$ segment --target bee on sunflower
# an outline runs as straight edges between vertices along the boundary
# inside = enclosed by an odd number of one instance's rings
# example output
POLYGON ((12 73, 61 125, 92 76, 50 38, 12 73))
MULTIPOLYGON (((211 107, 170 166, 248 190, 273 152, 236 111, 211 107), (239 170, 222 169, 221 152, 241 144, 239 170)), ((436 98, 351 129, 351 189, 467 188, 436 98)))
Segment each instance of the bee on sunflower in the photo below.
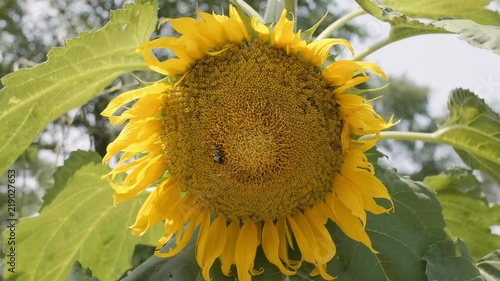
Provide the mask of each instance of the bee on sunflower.
POLYGON ((336 254, 335 244, 325 225, 330 219, 348 236, 376 252, 365 230, 367 211, 376 214, 388 213, 393 208, 380 206, 374 199, 392 201, 385 187, 374 175, 374 168, 363 152, 374 146, 379 132, 395 124, 392 120, 384 121, 363 97, 349 93, 350 89, 370 79, 367 70, 386 79, 384 72, 375 63, 338 60, 324 66, 332 46, 341 45, 354 52, 347 40, 330 38, 307 42, 301 38, 301 31, 294 32, 295 22, 288 19, 286 9, 278 21, 269 27, 259 22, 256 16, 249 19, 230 5, 229 16, 197 12, 197 18, 165 19, 181 35, 177 37, 163 37, 147 42, 138 48, 150 69, 169 77, 146 87, 124 93, 114 99, 102 113, 114 126, 129 121, 119 136, 108 147, 105 162, 120 154, 118 164, 107 176, 115 192, 115 204, 132 198, 153 184, 158 183, 138 213, 135 223, 130 227, 135 235, 141 235, 158 223, 164 222, 165 232, 156 245, 159 250, 169 239, 175 239, 176 247, 165 253, 157 251, 156 256, 172 257, 184 249, 197 228, 196 259, 206 280, 210 280, 209 271, 218 257, 224 275, 230 275, 232 265, 236 266, 238 280, 246 281, 263 271, 253 268, 257 247, 261 247, 268 261, 277 266, 283 274, 294 275, 304 261, 316 267, 310 274, 328 280, 334 279, 325 266, 336 254), (153 49, 170 49, 176 56, 161 62, 153 53, 153 49), (300 260, 292 260, 287 253, 295 242, 301 254, 300 260), (137 101, 119 115, 113 114, 132 101, 137 101), (126 178, 118 184, 114 176, 127 172, 126 178), (372 140, 363 141, 359 138, 368 134, 377 136, 372 140))

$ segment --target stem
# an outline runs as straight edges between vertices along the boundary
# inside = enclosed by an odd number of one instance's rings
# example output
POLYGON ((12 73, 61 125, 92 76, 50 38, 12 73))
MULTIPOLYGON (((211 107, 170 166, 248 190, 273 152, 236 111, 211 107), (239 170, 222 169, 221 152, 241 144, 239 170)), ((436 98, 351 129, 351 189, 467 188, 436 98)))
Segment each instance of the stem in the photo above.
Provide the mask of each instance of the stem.
POLYGON ((394 40, 390 38, 387 38, 383 40, 378 42, 362 52, 356 56, 351 60, 355 61, 359 61, 363 59, 367 56, 379 49, 393 42, 395 42, 394 40))
POLYGON ((358 16, 362 15, 366 13, 363 9, 359 8, 345 15, 337 20, 331 24, 322 32, 317 36, 316 40, 328 38, 332 33, 345 25, 351 20, 358 16))
MULTIPOLYGON (((428 142, 438 143, 439 142, 436 138, 434 133, 411 132, 395 131, 387 131, 385 132, 381 132, 380 134, 380 138, 381 140, 386 139, 393 139, 400 140, 413 141, 420 140, 428 142)), ((368 135, 362 138, 363 139, 370 139, 374 137, 374 135, 368 135)))

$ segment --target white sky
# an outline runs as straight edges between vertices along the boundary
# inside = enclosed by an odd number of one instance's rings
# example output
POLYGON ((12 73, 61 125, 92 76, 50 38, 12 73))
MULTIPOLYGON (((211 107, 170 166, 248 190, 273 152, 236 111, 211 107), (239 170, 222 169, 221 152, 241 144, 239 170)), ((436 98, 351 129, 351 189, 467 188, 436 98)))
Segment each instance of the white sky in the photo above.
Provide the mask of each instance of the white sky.
POLYGON ((435 116, 441 116, 447 113, 446 104, 449 92, 456 87, 461 87, 469 89, 482 98, 496 111, 500 111, 500 57, 490 51, 476 48, 457 38, 457 35, 421 35, 393 43, 368 56, 364 59, 378 63, 389 76, 405 74, 411 80, 420 85, 430 85, 432 98, 431 113, 435 116))

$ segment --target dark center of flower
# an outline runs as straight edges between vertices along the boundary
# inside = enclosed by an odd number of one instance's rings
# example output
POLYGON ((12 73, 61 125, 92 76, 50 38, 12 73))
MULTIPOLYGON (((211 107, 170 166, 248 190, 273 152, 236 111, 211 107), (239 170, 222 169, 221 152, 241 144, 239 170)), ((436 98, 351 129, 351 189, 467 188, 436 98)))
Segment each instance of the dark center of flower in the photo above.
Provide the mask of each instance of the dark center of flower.
POLYGON ((342 161, 341 122, 334 99, 318 68, 296 55, 289 56, 283 50, 270 46, 253 43, 234 46, 220 54, 213 56, 209 55, 194 64, 179 83, 171 89, 167 98, 163 121, 165 133, 162 142, 170 172, 181 188, 194 195, 196 202, 217 215, 226 215, 230 220, 254 221, 272 219, 289 215, 311 206, 332 190, 332 180, 342 161))

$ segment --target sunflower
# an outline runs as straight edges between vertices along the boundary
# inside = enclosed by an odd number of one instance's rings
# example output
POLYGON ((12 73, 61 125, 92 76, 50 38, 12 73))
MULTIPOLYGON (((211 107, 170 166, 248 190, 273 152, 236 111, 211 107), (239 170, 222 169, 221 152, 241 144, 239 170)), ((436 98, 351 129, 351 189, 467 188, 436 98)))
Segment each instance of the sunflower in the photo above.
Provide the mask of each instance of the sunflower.
POLYGON ((103 113, 114 126, 129 121, 119 136, 108 147, 105 163, 120 153, 118 164, 107 176, 114 191, 114 204, 132 198, 150 186, 155 186, 130 227, 134 235, 141 235, 159 222, 164 221, 165 233, 156 246, 158 250, 170 239, 175 239, 175 247, 166 252, 155 251, 158 257, 171 257, 182 251, 199 226, 196 247, 196 259, 206 280, 210 280, 209 271, 217 257, 224 275, 231 275, 231 265, 236 265, 238 279, 245 281, 263 271, 253 267, 257 249, 260 245, 268 261, 277 266, 283 274, 293 275, 304 261, 316 266, 310 275, 330 280, 334 279, 327 271, 327 264, 336 254, 335 244, 325 225, 330 219, 351 239, 360 242, 376 253, 365 230, 367 211, 376 214, 388 213, 392 208, 392 201, 385 187, 374 175, 374 168, 363 153, 374 145, 380 131, 393 125, 392 119, 386 123, 362 96, 349 94, 349 90, 369 79, 368 70, 386 79, 384 72, 374 63, 340 60, 324 66, 332 46, 341 45, 353 52, 351 45, 344 39, 323 39, 308 43, 301 38, 301 31, 294 32, 294 21, 288 20, 284 10, 278 22, 270 27, 240 15, 231 5, 228 16, 197 12, 197 18, 165 19, 181 36, 160 38, 144 43, 139 49, 151 69, 169 77, 151 85, 124 93, 112 100, 103 113), (161 61, 155 56, 153 49, 170 49, 176 57, 161 61), (302 257, 293 261, 287 253, 295 243, 302 257), (361 142, 360 137, 369 134, 376 135, 374 140, 361 142), (116 111, 134 101, 134 105, 115 116, 116 111), (118 183, 115 176, 126 173, 124 180, 118 183), (376 200, 387 200, 384 208, 376 200))

